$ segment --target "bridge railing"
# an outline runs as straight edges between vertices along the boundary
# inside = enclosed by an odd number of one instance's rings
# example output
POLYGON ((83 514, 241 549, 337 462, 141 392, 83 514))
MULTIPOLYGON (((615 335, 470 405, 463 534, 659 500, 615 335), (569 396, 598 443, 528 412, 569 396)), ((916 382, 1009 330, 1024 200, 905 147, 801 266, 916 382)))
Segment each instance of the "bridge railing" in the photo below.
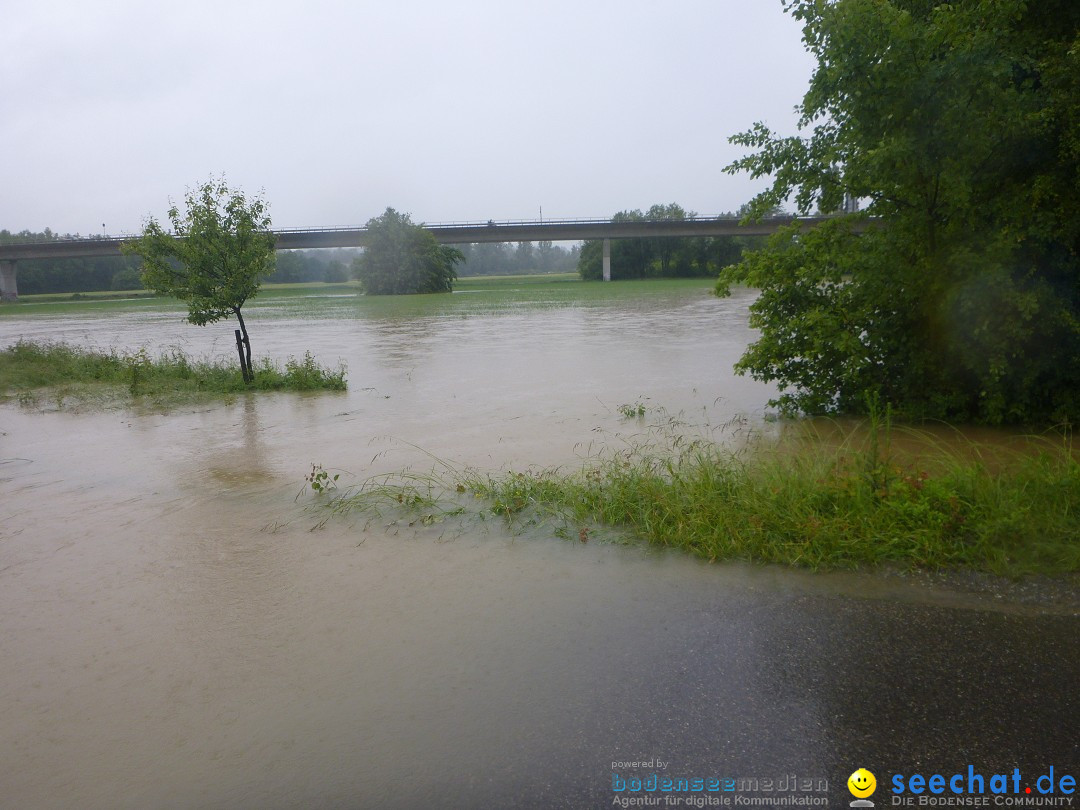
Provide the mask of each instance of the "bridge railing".
MULTIPOLYGON (((530 226, 591 225, 601 225, 616 222, 612 217, 605 218, 548 218, 532 220, 497 220, 475 221, 433 222, 423 223, 425 227, 446 229, 453 228, 472 228, 488 226, 530 226)), ((700 217, 687 217, 681 220, 655 219, 625 220, 629 222, 662 223, 677 221, 692 223, 699 222, 713 222, 719 220, 728 220, 737 221, 740 217, 732 216, 700 217)))
POLYGON ((104 235, 106 234, 89 235, 85 236, 78 234, 55 235, 47 237, 27 238, 11 238, 0 241, 0 245, 32 245, 60 243, 114 242, 118 240, 137 239, 141 234, 128 233, 124 233, 104 235))
MULTIPOLYGON (((458 228, 467 229, 491 226, 496 227, 581 225, 599 225, 612 223, 614 219, 610 218, 549 218, 530 220, 513 219, 495 220, 428 222, 418 223, 427 228, 450 229, 458 228)), ((366 226, 349 226, 327 227, 322 226, 306 227, 276 228, 273 232, 282 234, 362 231, 366 230, 366 226)), ((711 222, 719 220, 735 221, 739 220, 739 216, 719 216, 715 217, 688 217, 682 220, 627 220, 648 223, 662 223, 677 221, 692 223, 699 222, 711 222)))

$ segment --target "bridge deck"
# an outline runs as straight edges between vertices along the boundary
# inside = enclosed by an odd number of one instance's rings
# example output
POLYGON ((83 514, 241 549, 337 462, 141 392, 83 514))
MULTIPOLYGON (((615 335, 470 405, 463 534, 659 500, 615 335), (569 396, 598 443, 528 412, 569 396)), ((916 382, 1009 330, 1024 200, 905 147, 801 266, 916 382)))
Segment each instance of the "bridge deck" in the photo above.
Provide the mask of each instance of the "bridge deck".
MULTIPOLYGON (((433 224, 424 227, 442 244, 457 244, 489 242, 561 241, 655 237, 707 237, 770 234, 794 221, 794 216, 766 218, 754 223, 746 223, 734 218, 698 218, 682 220, 654 220, 613 222, 609 220, 576 220, 433 224)), ((11 261, 26 259, 114 256, 120 254, 120 245, 132 236, 76 238, 0 245, 0 260, 11 261)), ((276 250, 354 247, 363 247, 368 229, 362 228, 290 229, 276 231, 276 250)), ((808 225, 816 225, 827 218, 807 217, 799 220, 808 225)))

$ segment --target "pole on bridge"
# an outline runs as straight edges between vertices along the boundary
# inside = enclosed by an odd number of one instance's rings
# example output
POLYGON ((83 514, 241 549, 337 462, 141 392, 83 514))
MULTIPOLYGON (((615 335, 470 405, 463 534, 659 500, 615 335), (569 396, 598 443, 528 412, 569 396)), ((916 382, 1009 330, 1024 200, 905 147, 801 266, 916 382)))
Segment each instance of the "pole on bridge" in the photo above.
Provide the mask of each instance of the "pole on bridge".
POLYGON ((16 279, 16 264, 15 260, 0 260, 0 301, 7 302, 15 302, 18 298, 16 279))
POLYGON ((603 276, 603 281, 611 281, 611 247, 610 238, 604 238, 603 243, 603 264, 602 268, 603 276))

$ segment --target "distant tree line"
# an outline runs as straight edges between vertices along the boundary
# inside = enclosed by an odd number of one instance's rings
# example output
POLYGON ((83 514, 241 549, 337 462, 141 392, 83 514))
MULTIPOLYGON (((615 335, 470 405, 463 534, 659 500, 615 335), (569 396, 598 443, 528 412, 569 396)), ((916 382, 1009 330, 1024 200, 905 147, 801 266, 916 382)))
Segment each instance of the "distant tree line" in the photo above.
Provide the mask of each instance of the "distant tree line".
POLYGON ((457 271, 459 276, 514 275, 567 272, 574 272, 578 262, 580 249, 577 245, 567 248, 548 241, 541 241, 535 244, 531 242, 511 243, 481 243, 458 246, 464 256, 464 261, 457 271))
MULTIPOLYGON (((722 268, 740 261, 744 250, 761 246, 763 237, 650 237, 611 240, 611 274, 612 280, 685 277, 716 277, 722 268)), ((640 210, 620 211, 611 218, 613 222, 660 220, 680 221, 698 216, 695 212, 686 210, 676 203, 652 205, 645 213, 640 210)), ((582 280, 600 280, 602 276, 603 239, 585 241, 580 250, 577 268, 582 280)), ((732 213, 723 215, 735 217, 740 215, 732 213)))
MULTIPOLYGON (((139 278, 139 260, 135 257, 89 257, 54 259, 27 259, 18 261, 18 286, 20 294, 53 293, 69 293, 108 290, 127 290, 142 288, 139 278)), ((59 235, 46 228, 42 233, 25 230, 15 233, 0 229, 0 244, 31 241, 50 241, 72 237, 59 235)))
POLYGON ((363 252, 358 248, 340 248, 336 249, 294 250, 277 251, 274 271, 265 280, 270 283, 296 283, 317 282, 340 283, 348 281, 352 278, 351 265, 363 252))

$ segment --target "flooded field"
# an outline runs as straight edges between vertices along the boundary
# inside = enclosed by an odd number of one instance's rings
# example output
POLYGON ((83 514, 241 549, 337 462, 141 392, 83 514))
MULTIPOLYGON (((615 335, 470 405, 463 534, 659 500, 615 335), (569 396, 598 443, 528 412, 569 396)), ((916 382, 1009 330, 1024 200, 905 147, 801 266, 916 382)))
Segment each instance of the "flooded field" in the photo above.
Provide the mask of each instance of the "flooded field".
MULTIPOLYGON (((909 762, 974 762, 985 769, 1077 765, 1079 646, 1075 616, 1021 610, 955 592, 862 575, 818 575, 697 561, 613 545, 570 543, 537 532, 513 533, 497 522, 418 527, 342 517, 325 522, 301 488, 312 463, 342 471, 343 483, 401 469, 427 470, 440 461, 490 470, 563 465, 640 436, 652 421, 676 417, 694 425, 762 425, 769 389, 730 372, 751 335, 744 316, 750 293, 717 300, 704 282, 661 285, 614 284, 576 292, 558 284, 376 302, 334 294, 256 298, 247 317, 255 353, 281 360, 311 350, 322 364, 347 364, 350 390, 344 394, 262 395, 173 410, 0 407, 0 808, 610 807, 614 762, 662 758, 680 776, 796 774, 829 779, 831 803, 848 800, 843 780, 859 765, 899 770, 909 762), (844 708, 855 700, 875 707, 871 722, 844 708), (624 419, 620 405, 645 405, 645 419, 624 419), (865 642, 851 650, 853 626, 865 642)), ((0 311, 0 346, 23 338, 156 351, 178 346, 193 356, 233 354, 231 325, 188 327, 175 307, 136 302, 55 309, 27 305, 0 311)))

